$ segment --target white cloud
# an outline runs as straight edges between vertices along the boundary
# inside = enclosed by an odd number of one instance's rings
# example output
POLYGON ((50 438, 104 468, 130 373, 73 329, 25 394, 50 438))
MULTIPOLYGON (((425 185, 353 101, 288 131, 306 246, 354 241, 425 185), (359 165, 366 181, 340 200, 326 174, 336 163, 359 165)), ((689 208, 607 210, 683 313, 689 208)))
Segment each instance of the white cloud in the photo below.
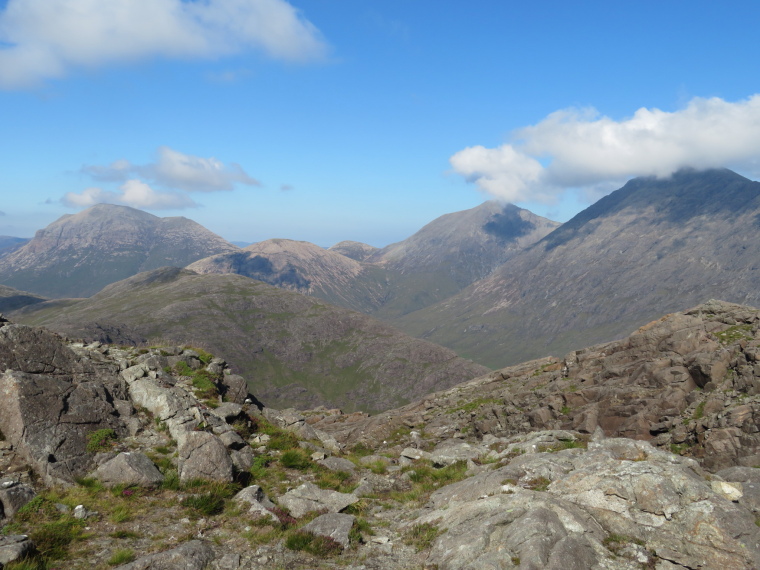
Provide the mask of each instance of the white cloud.
POLYGON ((94 187, 88 188, 77 194, 72 192, 66 193, 60 201, 65 205, 71 207, 85 208, 100 203, 106 203, 126 205, 136 208, 157 210, 168 209, 181 209, 198 206, 195 202, 185 194, 170 192, 162 192, 154 190, 147 184, 138 180, 128 180, 120 186, 118 191, 109 191, 94 187))
POLYGON ((47 79, 63 77, 73 68, 96 67, 116 62, 132 61, 154 57, 177 58, 215 58, 257 49, 274 58, 292 61, 312 61, 324 58, 328 49, 318 30, 285 0, 8 0, 6 7, 0 13, 0 88, 13 89, 35 86, 47 79))
POLYGON ((754 95, 746 100, 732 103, 718 98, 695 98, 683 109, 673 112, 641 108, 632 117, 619 121, 601 116, 594 110, 563 110, 553 113, 537 124, 516 130, 513 134, 513 142, 491 149, 479 146, 463 149, 449 158, 454 170, 489 194, 512 202, 537 201, 549 203, 568 188, 579 188, 591 194, 631 177, 647 175, 666 176, 684 167, 708 168, 715 167, 729 167, 759 173, 758 162, 760 155, 760 95, 754 95))
POLYGON ((126 160, 118 160, 107 166, 84 166, 81 171, 97 180, 106 181, 122 181, 134 176, 139 176, 166 187, 188 191, 210 192, 228 190, 232 190, 235 184, 254 186, 261 185, 258 181, 251 177, 236 163, 225 164, 213 157, 206 158, 185 154, 164 146, 158 149, 156 162, 145 165, 136 165, 126 160))

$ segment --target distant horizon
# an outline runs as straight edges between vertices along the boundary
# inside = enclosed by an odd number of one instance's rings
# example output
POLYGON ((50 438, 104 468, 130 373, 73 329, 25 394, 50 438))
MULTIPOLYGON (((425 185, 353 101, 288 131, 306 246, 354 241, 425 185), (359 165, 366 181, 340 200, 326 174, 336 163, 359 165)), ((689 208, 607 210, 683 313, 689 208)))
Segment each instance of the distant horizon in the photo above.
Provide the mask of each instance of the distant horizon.
MULTIPOLYGON (((202 225, 232 244, 242 248, 258 243, 270 240, 279 239, 309 242, 322 248, 327 249, 343 241, 352 241, 372 246, 381 249, 410 237, 440 216, 424 222, 421 226, 415 229, 409 234, 397 240, 379 245, 348 238, 343 239, 327 244, 314 241, 307 239, 300 239, 280 235, 267 237, 255 241, 251 241, 236 239, 230 239, 220 232, 206 226, 192 217, 191 213, 187 213, 177 216, 166 216, 143 209, 139 208, 133 208, 160 217, 184 217, 202 225)), ((444 212, 441 216, 476 208, 488 202, 497 202, 507 205, 513 203, 491 197, 487 197, 478 204, 471 208, 467 208, 453 212, 444 212)), ((553 220, 544 216, 540 216, 552 221, 564 224, 576 215, 596 202, 592 202, 571 216, 566 220, 553 220)), ((35 236, 12 236, 2 234, 0 237, 7 237, 31 240, 35 236)), ((34 231, 40 230, 64 216, 74 214, 64 214, 34 231)), ((715 169, 711 168, 698 169, 700 168, 686 167, 699 172, 704 172, 715 169)), ((727 168, 725 169, 753 181, 758 181, 749 177, 727 168)), ((533 211, 517 204, 512 204, 522 209, 527 210, 536 215, 540 215, 533 211)), ((620 189, 631 180, 627 180, 623 185, 613 191, 620 189)), ((108 205, 125 206, 122 204, 105 204, 108 205)), ((80 211, 93 207, 89 206, 80 211)))

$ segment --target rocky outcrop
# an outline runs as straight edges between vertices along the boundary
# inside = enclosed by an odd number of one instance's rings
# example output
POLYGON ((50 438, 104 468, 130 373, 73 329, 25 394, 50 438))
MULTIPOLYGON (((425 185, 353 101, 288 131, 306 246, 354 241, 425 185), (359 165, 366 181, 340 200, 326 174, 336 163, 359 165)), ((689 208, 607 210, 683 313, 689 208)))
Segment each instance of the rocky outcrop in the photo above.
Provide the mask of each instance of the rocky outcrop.
POLYGON ((687 311, 669 315, 640 328, 626 339, 571 352, 562 359, 550 357, 510 367, 436 394, 394 412, 370 417, 325 415, 312 425, 331 434, 343 444, 367 443, 373 445, 403 430, 412 435, 423 425, 427 434, 444 441, 463 434, 509 436, 532 430, 576 430, 590 435, 599 427, 606 435, 651 441, 653 445, 698 459, 704 467, 713 471, 734 465, 760 466, 760 351, 760 313, 753 308, 712 300, 687 311))
POLYGON ((173 570, 177 569, 188 570, 204 570, 215 558, 214 552, 210 545, 204 541, 198 540, 192 540, 170 550, 142 557, 129 564, 118 566, 116 570, 173 570))
POLYGON ((161 484, 165 476, 158 470, 154 464, 145 454, 137 452, 122 452, 112 459, 100 465, 91 476, 100 481, 107 487, 119 485, 126 486, 157 486, 161 484))
POLYGON ((297 518, 301 517, 307 513, 313 511, 320 511, 324 510, 333 513, 338 513, 350 505, 355 503, 360 499, 356 495, 321 489, 315 485, 310 483, 305 483, 280 497, 279 502, 288 509, 291 514, 297 518))

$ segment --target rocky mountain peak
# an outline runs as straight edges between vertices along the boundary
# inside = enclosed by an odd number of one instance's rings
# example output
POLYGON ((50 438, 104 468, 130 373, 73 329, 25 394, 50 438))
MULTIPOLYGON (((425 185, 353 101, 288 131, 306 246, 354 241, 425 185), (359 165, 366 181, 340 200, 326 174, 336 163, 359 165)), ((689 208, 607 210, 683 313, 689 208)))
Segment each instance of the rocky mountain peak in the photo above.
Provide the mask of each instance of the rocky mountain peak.
POLYGON ((90 296, 108 284, 141 271, 169 265, 184 266, 193 261, 217 253, 240 250, 195 222, 182 217, 160 218, 148 213, 124 206, 99 204, 73 215, 65 215, 37 233, 31 241, 0 259, 0 280, 3 284, 50 297, 90 296))

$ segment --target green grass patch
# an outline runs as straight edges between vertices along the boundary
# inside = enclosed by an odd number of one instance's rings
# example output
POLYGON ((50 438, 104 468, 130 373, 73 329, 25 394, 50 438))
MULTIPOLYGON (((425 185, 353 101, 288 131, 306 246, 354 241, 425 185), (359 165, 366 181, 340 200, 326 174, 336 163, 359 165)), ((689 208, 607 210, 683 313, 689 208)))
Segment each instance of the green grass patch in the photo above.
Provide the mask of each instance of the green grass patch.
POLYGON ((724 345, 743 340, 753 340, 752 325, 748 324, 741 324, 739 325, 735 325, 715 334, 719 342, 724 345))
POLYGON ((117 434, 113 429, 108 428, 104 429, 100 429, 86 435, 87 441, 86 450, 91 453, 105 452, 113 449, 117 439, 117 434))
POLYGON ((290 469, 305 470, 309 469, 312 465, 312 461, 305 451, 298 449, 290 449, 282 454, 280 458, 280 463, 285 467, 290 469))
POLYGON ((704 410, 706 403, 705 401, 701 401, 697 406, 692 416, 692 419, 696 420, 701 419, 704 415, 704 410))
POLYGON ((288 535, 285 542, 285 547, 291 550, 302 551, 307 552, 315 556, 326 557, 339 554, 342 550, 342 546, 336 541, 330 537, 320 536, 307 531, 299 530, 288 535))
POLYGON ((536 477, 529 480, 525 483, 526 488, 537 491, 547 491, 552 481, 545 477, 541 476, 540 477, 536 477))
POLYGON ((130 549, 119 549, 112 554, 107 563, 111 566, 116 566, 129 563, 135 560, 136 557, 134 551, 130 549))

